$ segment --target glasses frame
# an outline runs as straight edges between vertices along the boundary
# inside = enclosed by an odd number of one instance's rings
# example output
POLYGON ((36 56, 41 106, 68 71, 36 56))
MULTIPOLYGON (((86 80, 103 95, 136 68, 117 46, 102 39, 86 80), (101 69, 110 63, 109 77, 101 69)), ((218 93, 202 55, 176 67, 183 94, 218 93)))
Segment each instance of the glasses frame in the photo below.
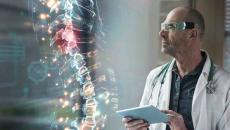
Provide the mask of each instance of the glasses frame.
POLYGON ((178 31, 185 30, 189 29, 198 28, 199 26, 193 22, 165 22, 161 23, 161 30, 170 31, 178 31))

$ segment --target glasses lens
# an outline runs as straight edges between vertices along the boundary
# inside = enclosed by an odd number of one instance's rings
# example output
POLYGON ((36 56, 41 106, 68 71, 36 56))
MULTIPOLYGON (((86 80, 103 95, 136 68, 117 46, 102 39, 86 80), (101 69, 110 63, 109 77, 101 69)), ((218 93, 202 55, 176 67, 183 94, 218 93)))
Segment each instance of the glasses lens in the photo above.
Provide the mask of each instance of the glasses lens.
POLYGON ((177 29, 177 25, 178 27, 177 23, 162 23, 161 26, 161 30, 170 31, 176 31, 177 29))
POLYGON ((195 27, 193 22, 163 22, 161 25, 161 30, 170 31, 175 31, 182 30, 191 29, 195 27))

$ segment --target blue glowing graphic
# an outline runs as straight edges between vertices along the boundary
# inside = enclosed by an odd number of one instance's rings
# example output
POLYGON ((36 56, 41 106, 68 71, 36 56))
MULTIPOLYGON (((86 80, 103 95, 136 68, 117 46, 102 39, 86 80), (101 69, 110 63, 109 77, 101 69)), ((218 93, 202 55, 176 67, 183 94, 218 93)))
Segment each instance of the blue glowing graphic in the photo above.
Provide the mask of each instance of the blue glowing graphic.
POLYGON ((35 84, 36 82, 36 84, 45 80, 47 76, 48 72, 48 70, 46 66, 39 61, 34 61, 36 62, 32 62, 29 66, 27 71, 28 77, 28 78, 34 82, 35 84))

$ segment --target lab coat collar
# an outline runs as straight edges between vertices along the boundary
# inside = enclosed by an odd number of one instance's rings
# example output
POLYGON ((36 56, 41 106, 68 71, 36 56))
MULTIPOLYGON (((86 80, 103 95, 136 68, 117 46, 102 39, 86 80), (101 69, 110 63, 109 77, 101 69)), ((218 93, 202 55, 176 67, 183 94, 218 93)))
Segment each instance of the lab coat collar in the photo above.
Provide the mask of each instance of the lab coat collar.
POLYGON ((201 51, 204 52, 206 55, 206 60, 200 76, 198 80, 194 94, 193 99, 192 105, 194 105, 195 102, 199 95, 206 87, 206 85, 208 82, 209 73, 211 68, 211 60, 207 52, 203 50, 201 51))
POLYGON ((168 71, 165 78, 165 82, 162 86, 162 90, 160 91, 162 91, 160 95, 160 100, 159 98, 160 102, 160 109, 169 109, 170 95, 171 88, 172 72, 173 67, 175 63, 175 59, 173 59, 169 66, 168 71))

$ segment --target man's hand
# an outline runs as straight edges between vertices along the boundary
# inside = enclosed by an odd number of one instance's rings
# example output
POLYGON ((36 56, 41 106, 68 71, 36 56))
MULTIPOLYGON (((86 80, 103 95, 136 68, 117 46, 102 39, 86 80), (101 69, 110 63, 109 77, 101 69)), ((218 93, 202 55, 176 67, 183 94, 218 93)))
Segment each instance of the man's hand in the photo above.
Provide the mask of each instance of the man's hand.
POLYGON ((186 125, 185 127, 183 116, 171 110, 162 110, 162 112, 166 113, 168 115, 169 119, 169 121, 167 123, 169 126, 171 130, 187 130, 186 125))
POLYGON ((147 130, 149 126, 150 125, 142 120, 135 119, 129 118, 123 118, 122 121, 125 126, 128 130, 147 130))

